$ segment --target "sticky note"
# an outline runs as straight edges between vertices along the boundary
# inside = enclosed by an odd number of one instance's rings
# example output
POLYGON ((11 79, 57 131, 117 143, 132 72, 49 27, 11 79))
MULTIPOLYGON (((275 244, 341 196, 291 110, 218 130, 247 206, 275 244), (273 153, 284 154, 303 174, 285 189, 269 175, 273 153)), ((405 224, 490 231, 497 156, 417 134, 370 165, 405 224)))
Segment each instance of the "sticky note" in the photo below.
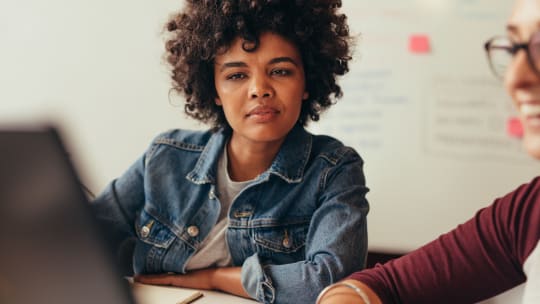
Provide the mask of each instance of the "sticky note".
POLYGON ((430 40, 428 36, 424 34, 414 34, 409 37, 409 50, 411 53, 418 54, 426 54, 430 52, 431 50, 430 44, 430 40))
POLYGON ((515 117, 512 117, 508 119, 507 123, 507 127, 506 129, 509 136, 517 138, 521 138, 523 135, 523 127, 519 118, 515 117))

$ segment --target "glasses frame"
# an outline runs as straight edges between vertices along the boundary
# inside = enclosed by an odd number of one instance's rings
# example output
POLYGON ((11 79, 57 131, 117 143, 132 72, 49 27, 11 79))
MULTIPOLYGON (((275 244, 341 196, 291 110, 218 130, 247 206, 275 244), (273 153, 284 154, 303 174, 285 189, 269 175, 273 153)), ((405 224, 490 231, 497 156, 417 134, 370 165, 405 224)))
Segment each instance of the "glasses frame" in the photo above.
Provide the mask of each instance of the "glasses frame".
MULTIPOLYGON (((524 43, 512 43, 508 37, 500 36, 496 36, 491 38, 484 43, 484 47, 491 70, 494 75, 501 80, 505 78, 506 70, 502 76, 495 67, 492 58, 492 51, 499 49, 506 50, 510 54, 512 58, 521 50, 525 50, 529 66, 534 73, 540 78, 540 68, 535 65, 533 57, 531 52, 530 47, 532 40, 536 37, 537 40, 540 41, 540 31, 532 35, 528 42, 524 43), (502 46, 494 45, 494 42, 498 39, 506 39, 510 42, 510 46, 502 46)), ((540 56, 538 57, 539 61, 540 61, 540 56)))

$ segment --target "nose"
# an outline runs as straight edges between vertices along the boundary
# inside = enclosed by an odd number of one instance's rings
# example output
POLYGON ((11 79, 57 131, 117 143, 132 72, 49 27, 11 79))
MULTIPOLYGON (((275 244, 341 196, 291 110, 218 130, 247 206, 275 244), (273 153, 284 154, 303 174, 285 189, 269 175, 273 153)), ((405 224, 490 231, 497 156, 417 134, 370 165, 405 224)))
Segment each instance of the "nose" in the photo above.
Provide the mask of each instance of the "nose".
POLYGON ((505 81, 506 85, 509 90, 516 88, 527 86, 534 84, 540 84, 540 79, 532 68, 530 64, 525 50, 520 50, 514 57, 506 73, 505 77, 505 81))
POLYGON ((251 99, 262 98, 266 98, 273 97, 275 92, 271 84, 265 75, 256 75, 252 76, 249 90, 249 94, 251 99))

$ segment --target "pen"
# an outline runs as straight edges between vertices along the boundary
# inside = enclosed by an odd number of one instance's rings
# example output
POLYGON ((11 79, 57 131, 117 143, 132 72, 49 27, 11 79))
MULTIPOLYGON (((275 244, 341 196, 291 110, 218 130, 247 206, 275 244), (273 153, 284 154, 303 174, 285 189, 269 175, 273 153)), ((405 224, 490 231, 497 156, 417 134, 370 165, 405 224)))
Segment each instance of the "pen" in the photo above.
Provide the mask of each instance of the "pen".
POLYGON ((203 297, 203 293, 199 291, 197 291, 187 298, 177 303, 178 304, 189 304, 194 302, 198 299, 202 297, 203 297))

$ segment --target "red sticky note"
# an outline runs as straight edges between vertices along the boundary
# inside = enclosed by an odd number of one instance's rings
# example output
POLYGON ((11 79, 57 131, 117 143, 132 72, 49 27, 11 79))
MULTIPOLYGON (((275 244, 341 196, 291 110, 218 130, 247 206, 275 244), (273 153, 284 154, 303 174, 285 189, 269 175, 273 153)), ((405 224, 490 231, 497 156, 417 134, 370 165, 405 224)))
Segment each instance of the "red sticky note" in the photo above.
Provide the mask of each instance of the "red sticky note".
POLYGON ((512 137, 521 138, 523 135, 523 127, 519 118, 515 117, 512 117, 508 119, 507 124, 507 134, 512 137))
POLYGON ((430 41, 428 36, 423 34, 414 34, 409 37, 409 51, 412 53, 418 54, 422 54, 429 53, 431 49, 430 45, 430 41))

